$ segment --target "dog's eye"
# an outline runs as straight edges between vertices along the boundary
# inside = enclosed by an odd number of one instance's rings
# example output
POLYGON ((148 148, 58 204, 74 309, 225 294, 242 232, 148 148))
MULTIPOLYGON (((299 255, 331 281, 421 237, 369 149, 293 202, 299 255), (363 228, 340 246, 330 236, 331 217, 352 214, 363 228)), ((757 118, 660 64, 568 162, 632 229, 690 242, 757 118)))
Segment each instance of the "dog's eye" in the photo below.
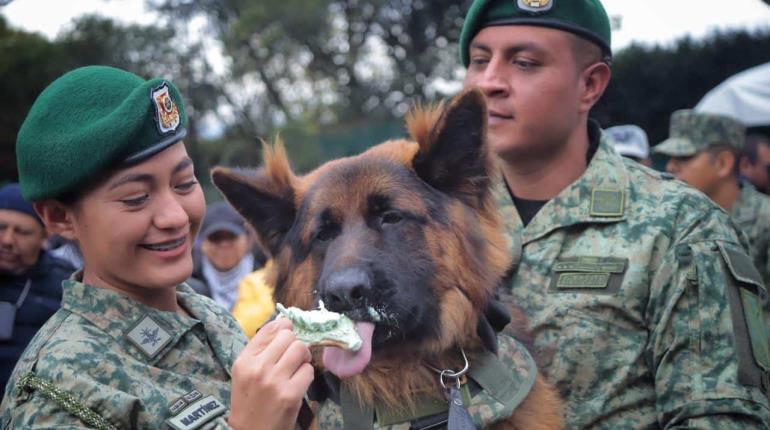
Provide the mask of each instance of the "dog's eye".
POLYGON ((383 214, 381 220, 381 224, 385 225, 386 224, 395 224, 401 221, 403 218, 401 214, 395 211, 388 211, 383 214))

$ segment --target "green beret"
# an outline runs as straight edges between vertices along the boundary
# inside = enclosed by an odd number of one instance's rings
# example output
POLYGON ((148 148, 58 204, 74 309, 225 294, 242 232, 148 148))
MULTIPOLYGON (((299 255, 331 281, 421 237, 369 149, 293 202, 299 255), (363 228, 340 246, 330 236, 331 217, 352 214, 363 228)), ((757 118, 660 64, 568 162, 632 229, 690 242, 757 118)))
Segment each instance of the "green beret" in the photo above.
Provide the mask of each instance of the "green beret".
POLYGON ((743 149, 745 141, 745 126, 737 120, 732 117, 716 114, 697 112, 692 110, 685 109, 674 112, 671 116, 669 138, 659 144, 653 149, 655 153, 678 157, 686 157, 694 155, 714 144, 726 144, 739 151, 743 149))
POLYGON ((186 134, 187 118, 181 96, 172 83, 162 79, 145 80, 137 75, 115 68, 103 66, 89 66, 73 70, 58 78, 40 94, 30 110, 18 134, 16 148, 19 176, 23 195, 27 200, 34 201, 60 196, 77 190, 99 175, 110 169, 139 163, 182 139, 186 134))
POLYGON ((469 62, 469 45, 477 33, 484 27, 506 25, 527 25, 548 27, 570 32, 586 39, 596 44, 600 47, 607 58, 611 58, 611 28, 607 14, 599 0, 474 0, 466 16, 460 38, 460 58, 463 65, 468 68, 469 62))

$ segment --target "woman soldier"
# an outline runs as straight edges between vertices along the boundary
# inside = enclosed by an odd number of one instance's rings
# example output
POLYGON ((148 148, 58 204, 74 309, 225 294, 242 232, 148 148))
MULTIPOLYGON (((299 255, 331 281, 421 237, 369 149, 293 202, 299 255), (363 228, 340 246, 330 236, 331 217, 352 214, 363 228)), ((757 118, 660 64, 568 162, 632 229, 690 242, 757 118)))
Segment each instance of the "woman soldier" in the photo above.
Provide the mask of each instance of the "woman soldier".
POLYGON ((171 82, 160 79, 147 80, 122 70, 96 65, 73 70, 53 82, 36 100, 18 134, 17 153, 22 190, 51 231, 79 244, 85 267, 64 283, 63 307, 43 326, 18 362, 0 407, 0 428, 127 428, 222 429, 228 428, 293 429, 302 398, 313 377, 309 349, 295 338, 286 319, 267 324, 248 344, 234 319, 210 300, 194 293, 184 282, 192 271, 191 248, 205 210, 204 198, 182 139, 186 133, 187 119, 180 94, 171 82))

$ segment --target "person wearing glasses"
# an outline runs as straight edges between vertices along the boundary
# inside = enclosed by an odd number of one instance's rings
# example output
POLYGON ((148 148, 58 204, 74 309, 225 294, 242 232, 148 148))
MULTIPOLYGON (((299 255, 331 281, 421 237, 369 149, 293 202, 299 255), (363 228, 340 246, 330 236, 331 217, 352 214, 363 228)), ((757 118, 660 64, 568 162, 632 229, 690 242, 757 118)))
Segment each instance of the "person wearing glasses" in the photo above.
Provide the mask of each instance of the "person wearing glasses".
POLYGON ((191 250, 205 212, 204 196, 183 141, 188 123, 180 93, 169 80, 143 78, 123 70, 101 66, 88 66, 69 72, 49 85, 36 100, 19 131, 16 148, 22 194, 30 201, 50 231, 78 244, 85 266, 64 283, 62 307, 40 330, 17 363, 0 406, 0 429, 96 428, 101 429, 290 429, 295 426, 304 394, 313 378, 310 350, 293 335, 290 321, 281 318, 266 325, 249 343, 230 313, 184 284, 193 268, 191 250))
POLYGON ((684 110, 680 110, 673 113, 671 117, 669 138, 653 148, 656 153, 670 157, 666 166, 667 171, 705 194, 730 214, 731 218, 748 237, 752 256, 766 286, 770 284, 770 198, 756 190, 752 183, 739 179, 739 159, 746 143, 744 126, 734 118, 722 115, 684 110))

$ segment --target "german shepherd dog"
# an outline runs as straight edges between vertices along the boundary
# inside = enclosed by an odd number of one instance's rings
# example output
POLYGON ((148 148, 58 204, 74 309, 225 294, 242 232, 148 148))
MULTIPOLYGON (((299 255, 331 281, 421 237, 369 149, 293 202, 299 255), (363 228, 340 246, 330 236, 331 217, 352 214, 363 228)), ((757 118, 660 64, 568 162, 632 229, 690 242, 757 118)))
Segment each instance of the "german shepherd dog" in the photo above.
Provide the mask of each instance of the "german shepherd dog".
MULTIPOLYGON (((482 352, 495 349, 496 336, 483 335, 490 330, 485 318, 498 286, 508 270, 511 259, 490 190, 495 170, 485 139, 487 110, 482 93, 469 89, 445 105, 414 109, 406 119, 411 139, 391 140, 373 147, 360 155, 330 161, 303 177, 293 174, 281 143, 263 146, 264 164, 256 173, 219 167, 212 171, 213 182, 254 227, 261 243, 275 261, 270 275, 276 302, 305 309, 317 308, 319 299, 330 309, 350 316, 363 340, 363 347, 356 354, 329 347, 314 353, 318 373, 316 381, 336 378, 337 386, 344 386, 362 409, 383 405, 392 408, 413 408, 420 396, 431 396, 447 404, 438 369, 463 369, 465 356, 472 370, 482 352)), ((510 417, 502 417, 486 427, 494 429, 552 430, 562 428, 559 397, 538 373, 527 394, 510 417)), ((513 322, 504 330, 523 340, 526 325, 520 312, 512 308, 513 322)), ((335 428, 327 423, 318 422, 320 428, 335 428)), ((329 418, 319 413, 318 421, 329 418)))

